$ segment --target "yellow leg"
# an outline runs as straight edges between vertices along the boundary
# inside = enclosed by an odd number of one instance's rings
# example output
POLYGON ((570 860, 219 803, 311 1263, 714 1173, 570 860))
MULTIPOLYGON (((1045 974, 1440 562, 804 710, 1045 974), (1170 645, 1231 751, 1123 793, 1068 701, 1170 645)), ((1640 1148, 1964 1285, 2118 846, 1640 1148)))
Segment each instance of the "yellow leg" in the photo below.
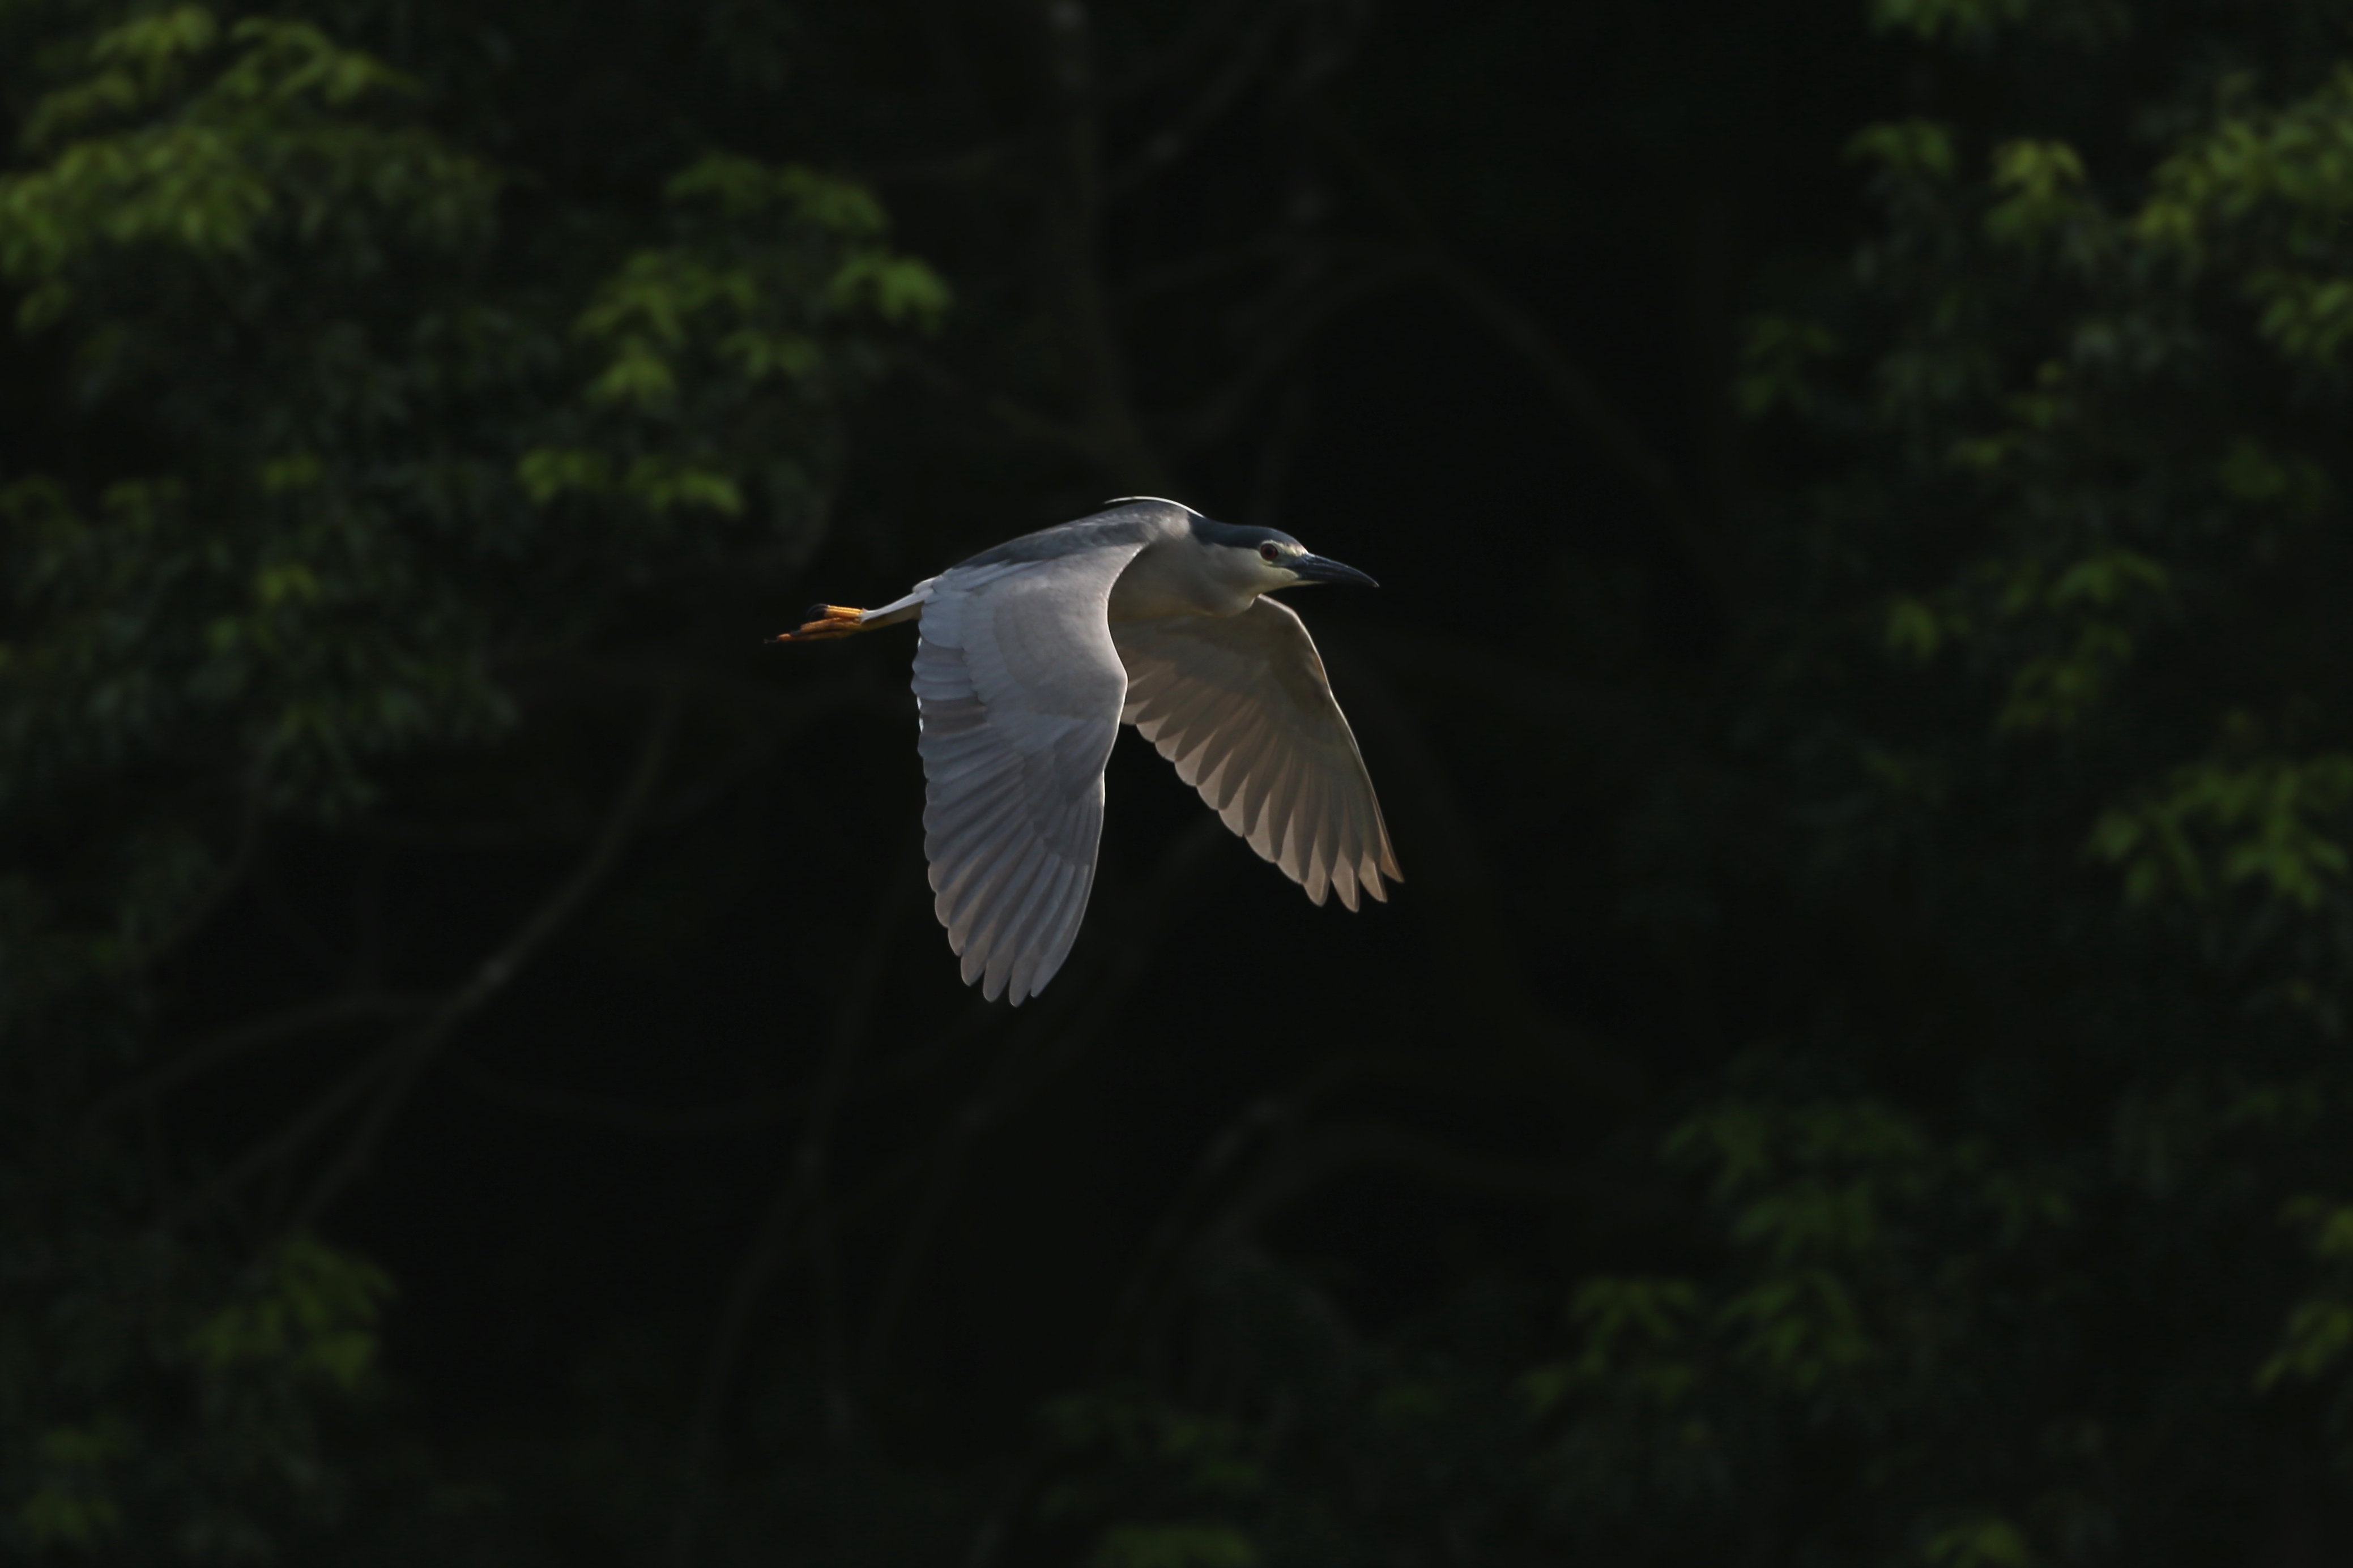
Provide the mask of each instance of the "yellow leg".
POLYGON ((819 604, 811 605, 805 614, 807 620, 797 631, 781 634, 770 640, 780 644, 830 639, 850 636, 865 628, 861 623, 862 611, 857 608, 819 604))

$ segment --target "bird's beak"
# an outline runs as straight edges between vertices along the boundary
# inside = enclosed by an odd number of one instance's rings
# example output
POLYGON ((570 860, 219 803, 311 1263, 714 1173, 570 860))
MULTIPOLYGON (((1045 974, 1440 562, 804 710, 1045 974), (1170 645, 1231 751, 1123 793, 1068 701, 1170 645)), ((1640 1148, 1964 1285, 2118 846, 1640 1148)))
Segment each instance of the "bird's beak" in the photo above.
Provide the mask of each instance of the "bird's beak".
POLYGON ((1345 584, 1377 588, 1378 584, 1366 574, 1330 559, 1312 554, 1303 554, 1291 559, 1283 564, 1304 582, 1345 584))

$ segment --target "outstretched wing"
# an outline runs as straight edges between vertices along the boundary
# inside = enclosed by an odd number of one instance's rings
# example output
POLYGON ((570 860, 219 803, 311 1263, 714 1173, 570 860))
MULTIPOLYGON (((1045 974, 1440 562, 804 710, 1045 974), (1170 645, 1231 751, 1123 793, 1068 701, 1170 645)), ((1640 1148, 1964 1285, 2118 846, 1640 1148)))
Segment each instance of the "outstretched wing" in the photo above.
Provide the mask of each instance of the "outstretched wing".
POLYGON ((921 714, 920 749, 926 776, 925 850, 937 913, 969 984, 979 978, 989 1000, 1007 994, 1015 1005, 1045 987, 1067 957, 1089 898, 1102 820, 1103 765, 1116 735, 1127 680, 1106 624, 1106 603, 1113 582, 1145 542, 1142 537, 1043 559, 976 559, 932 580, 923 609, 913 682, 921 714))
POLYGON ((1111 629, 1128 675, 1122 721, 1134 724, 1232 830, 1303 887, 1319 906, 1333 887, 1347 908, 1356 910, 1358 888, 1385 901, 1384 877, 1402 880, 1369 776, 1312 641, 1297 615, 1273 598, 1261 596, 1251 609, 1232 617, 1181 616, 1115 623, 1111 629))

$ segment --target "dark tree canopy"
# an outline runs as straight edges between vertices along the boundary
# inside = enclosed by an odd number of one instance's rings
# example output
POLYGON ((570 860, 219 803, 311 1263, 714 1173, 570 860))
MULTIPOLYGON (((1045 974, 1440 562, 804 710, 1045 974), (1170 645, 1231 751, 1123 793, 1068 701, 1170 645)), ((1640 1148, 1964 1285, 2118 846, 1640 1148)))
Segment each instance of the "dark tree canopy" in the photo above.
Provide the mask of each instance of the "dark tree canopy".
POLYGON ((2353 1553, 2353 5, 2345 0, 1855 0, 1831 5, 1327 0, 747 0, 714 6, 0 0, 0 1559, 35 1563, 1296 1565, 2324 1563, 2353 1553), (1301 599, 1381 789, 1408 879, 1387 907, 1314 910, 1132 740, 1113 754, 1102 874, 1069 967, 1018 1013, 965 991, 929 910, 904 640, 764 648, 811 598, 872 605, 985 545, 1139 492, 1293 535, 1389 584, 1301 599))

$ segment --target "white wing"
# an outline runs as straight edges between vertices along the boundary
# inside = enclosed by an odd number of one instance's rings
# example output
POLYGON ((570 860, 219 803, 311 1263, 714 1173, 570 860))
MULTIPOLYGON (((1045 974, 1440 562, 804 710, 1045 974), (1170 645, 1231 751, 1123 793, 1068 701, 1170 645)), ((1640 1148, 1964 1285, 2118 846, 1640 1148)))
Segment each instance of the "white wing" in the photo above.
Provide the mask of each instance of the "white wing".
POLYGON ((1232 830, 1303 887, 1318 905, 1335 886, 1345 907, 1356 910, 1358 888, 1385 901, 1383 877, 1402 880, 1369 776, 1307 631, 1293 611, 1262 595, 1250 610, 1232 617, 1179 616, 1116 623, 1110 628, 1128 674, 1123 721, 1135 725, 1232 830))
POLYGON ((1146 542, 1140 537, 1073 553, 1024 561, 1010 546, 955 568, 928 584, 913 680, 921 713, 920 748, 927 781, 924 842, 937 912, 968 984, 979 977, 991 1001, 1004 992, 1016 1005, 1045 987, 1069 953, 1090 894, 1103 812, 1103 769, 1116 735, 1127 680, 1105 620, 1111 584, 1146 542))

